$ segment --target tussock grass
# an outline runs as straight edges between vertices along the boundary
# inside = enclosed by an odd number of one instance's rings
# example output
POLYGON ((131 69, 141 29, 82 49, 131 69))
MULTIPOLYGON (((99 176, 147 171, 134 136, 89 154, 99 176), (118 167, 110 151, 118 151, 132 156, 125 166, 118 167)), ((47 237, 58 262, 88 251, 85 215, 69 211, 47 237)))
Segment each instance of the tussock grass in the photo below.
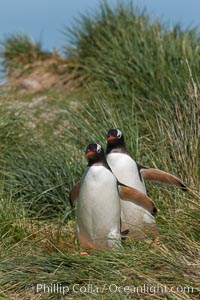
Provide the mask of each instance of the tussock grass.
POLYGON ((64 214, 65 211, 69 210, 69 205, 67 197, 68 185, 72 184, 70 173, 73 169, 72 167, 65 157, 65 153, 68 151, 66 144, 58 145, 55 149, 55 144, 51 146, 51 141, 47 141, 50 143, 43 143, 37 139, 37 136, 34 131, 23 126, 23 118, 15 112, 9 112, 3 110, 4 117, 3 115, 1 126, 1 147, 2 149, 0 157, 2 167, 1 172, 1 179, 3 183, 3 189, 7 192, 11 192, 16 201, 22 201, 28 210, 32 215, 38 214, 38 216, 47 215, 49 216, 55 213, 59 213, 64 214))
POLYGON ((6 36, 0 43, 0 56, 3 68, 3 72, 6 80, 6 84, 10 89, 17 90, 24 90, 24 92, 34 93, 45 89, 56 88, 75 89, 78 84, 77 76, 74 72, 74 58, 73 57, 66 59, 62 57, 58 50, 51 52, 44 50, 41 41, 34 41, 32 38, 25 34, 17 33, 19 34, 11 34, 6 36))
POLYGON ((156 100, 161 96, 170 99, 177 90, 180 95, 188 80, 188 70, 186 60, 187 59, 195 79, 198 78, 199 70, 199 38, 195 29, 182 31, 179 25, 175 26, 170 30, 158 20, 151 22, 149 17, 145 10, 141 11, 132 5, 130 0, 128 4, 122 1, 117 7, 111 8, 108 3, 104 2, 97 13, 92 16, 83 16, 74 26, 67 35, 71 40, 71 47, 66 48, 66 55, 73 55, 77 56, 77 69, 80 74, 84 76, 84 84, 92 81, 98 81, 98 88, 104 83, 117 93, 120 87, 125 87, 128 94, 132 93, 138 96, 156 100), (170 89, 173 85, 173 91, 170 89))
MULTIPOLYGON (((117 286, 133 286, 137 287, 146 285, 157 288, 158 292, 155 296, 158 300, 164 297, 167 299, 192 299, 191 297, 199 295, 197 289, 193 288, 193 293, 181 292, 176 291, 170 294, 169 292, 160 292, 166 285, 169 290, 176 282, 176 286, 195 287, 197 283, 195 274, 196 270, 196 265, 185 261, 172 250, 168 253, 163 252, 142 242, 139 243, 130 243, 123 251, 109 252, 93 252, 90 257, 80 257, 75 247, 72 256, 65 252, 65 250, 49 254, 39 253, 23 258, 19 257, 2 262, 2 272, 7 275, 1 280, 6 292, 11 292, 18 289, 18 293, 24 292, 27 286, 32 293, 36 292, 37 284, 40 283, 48 285, 50 283, 58 283, 63 286, 67 285, 71 290, 66 296, 76 297, 86 299, 91 296, 92 299, 102 299, 101 297, 120 297, 119 293, 111 293, 111 289, 113 289, 117 286), (91 295, 78 292, 76 295, 73 291, 75 282, 78 286, 74 287, 77 288, 91 284, 93 288, 98 287, 99 293, 91 295), (14 289, 10 286, 12 281, 14 289), (112 276, 109 274, 112 268, 112 276), (15 276, 13 271, 15 269, 15 276)), ((63 299, 58 295, 49 293, 48 297, 54 299, 63 299)), ((135 299, 140 299, 142 293, 134 295, 135 299)), ((126 293, 122 292, 120 296, 125 297, 126 293)), ((149 299, 150 293, 144 295, 149 299)), ((130 294, 128 299, 134 296, 130 294)), ((41 296, 46 296, 41 293, 41 296)))
POLYGON ((28 235, 28 228, 26 220, 26 214, 23 205, 20 203, 13 202, 12 195, 10 195, 10 198, 6 198, 5 195, 1 195, 0 204, 0 225, 1 223, 0 232, 0 256, 3 256, 6 250, 7 251, 13 245, 17 243, 23 239, 28 235))
POLYGON ((195 188, 199 189, 199 139, 200 135, 199 122, 200 109, 199 104, 199 54, 199 37, 196 29, 188 29, 183 31, 178 24, 170 30, 158 20, 151 22, 146 10, 141 11, 129 2, 129 4, 122 1, 115 8, 111 8, 108 3, 103 2, 98 12, 92 16, 83 16, 70 31, 71 43, 71 48, 66 48, 66 54, 71 53, 77 56, 77 72, 85 76, 84 84, 89 85, 90 98, 92 102, 84 109, 80 120, 75 120, 76 127, 80 132, 81 138, 89 133, 87 140, 94 139, 102 141, 102 137, 98 137, 94 132, 99 132, 103 136, 109 127, 119 127, 128 135, 127 144, 136 158, 148 164, 174 171, 182 177, 195 188))
POLYGON ((42 45, 41 42, 36 42, 27 35, 25 34, 12 34, 8 36, 0 43, 1 47, 0 55, 2 59, 2 63, 5 71, 6 70, 11 76, 13 70, 21 69, 29 64, 31 64, 39 60, 44 60, 50 57, 50 53, 42 49, 42 45))
POLYGON ((151 22, 146 12, 140 12, 130 5, 120 4, 112 10, 105 2, 94 17, 84 16, 71 35, 75 49, 67 49, 66 53, 75 55, 74 63, 76 75, 82 83, 80 94, 74 92, 70 97, 72 101, 68 103, 64 95, 52 90, 52 97, 48 104, 52 110, 57 105, 63 114, 54 115, 48 123, 44 123, 39 107, 35 114, 39 121, 36 129, 27 127, 24 118, 29 117, 15 109, 9 111, 5 108, 0 107, 1 181, 1 206, 0 221, 1 245, 0 249, 1 259, 0 276, 1 296, 8 299, 75 299, 199 299, 199 255, 200 251, 199 228, 200 151, 199 144, 200 134, 199 63, 199 40, 195 30, 182 31, 179 25, 170 30, 158 21, 151 22), (122 129, 131 154, 141 164, 162 169, 180 177, 188 186, 187 193, 172 187, 147 183, 149 196, 156 202, 159 210, 157 221, 163 249, 156 248, 150 240, 138 242, 123 241, 124 248, 118 251, 91 252, 90 257, 84 257, 79 254, 80 248, 74 230, 75 225, 74 212, 69 208, 68 193, 73 184, 80 179, 86 163, 83 150, 88 143, 99 142, 105 149, 105 134, 107 130, 115 127, 122 129), (167 286, 168 290, 163 292, 131 293, 121 292, 111 293, 109 287, 120 286, 148 286, 159 289, 167 286), (70 292, 64 296, 60 294, 36 293, 36 286, 41 283, 49 285, 56 283, 69 286, 70 292), (81 286, 92 285, 99 288, 99 293, 73 292, 74 284, 81 286), (171 287, 185 287, 190 289, 169 291, 171 287))

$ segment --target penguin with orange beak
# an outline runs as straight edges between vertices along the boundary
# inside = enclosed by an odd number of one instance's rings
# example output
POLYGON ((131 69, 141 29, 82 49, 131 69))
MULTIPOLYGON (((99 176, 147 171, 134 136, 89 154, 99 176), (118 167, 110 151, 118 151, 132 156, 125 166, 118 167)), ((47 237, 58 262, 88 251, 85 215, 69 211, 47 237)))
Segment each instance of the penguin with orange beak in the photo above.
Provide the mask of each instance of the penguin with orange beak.
POLYGON ((157 209, 154 203, 144 193, 120 183, 112 172, 108 164, 102 147, 97 143, 87 145, 85 152, 88 162, 87 166, 81 180, 79 194, 77 202, 76 219, 76 227, 79 240, 82 246, 87 249, 104 250, 113 249, 121 247, 121 235, 120 231, 121 225, 121 203, 124 202, 133 203, 138 207, 143 207, 154 225, 154 228, 157 234, 155 219, 157 209))
MULTIPOLYGON (((184 183, 180 179, 175 176, 160 170, 141 166, 130 156, 126 147, 124 137, 122 131, 119 129, 110 129, 106 135, 107 142, 106 155, 106 160, 109 167, 120 183, 133 188, 137 191, 146 195, 147 196, 145 181, 155 181, 177 186, 186 191, 187 189, 184 183)), ((154 237, 158 234, 155 218, 152 218, 152 214, 147 211, 144 206, 137 205, 133 202, 129 201, 125 202, 121 200, 121 232, 128 232, 130 237, 137 240, 145 238, 149 233, 153 233, 154 237)), ((77 182, 73 187, 70 193, 70 200, 72 206, 78 198, 80 190, 81 183, 77 182)))
MULTIPOLYGON (((156 181, 170 184, 178 186, 184 190, 186 190, 186 187, 182 181, 178 178, 170 174, 157 169, 147 168, 140 165, 130 156, 126 147, 124 137, 122 131, 119 129, 110 129, 106 135, 107 142, 106 155, 106 159, 109 166, 112 170, 118 180, 122 183, 126 185, 136 189, 141 192, 147 195, 146 187, 144 181, 147 180, 156 181)), ((122 223, 129 231, 129 236, 135 239, 140 239, 145 238, 146 234, 153 233, 156 229, 154 221, 147 211, 144 208, 136 206, 134 203, 121 201, 121 219, 122 223)))

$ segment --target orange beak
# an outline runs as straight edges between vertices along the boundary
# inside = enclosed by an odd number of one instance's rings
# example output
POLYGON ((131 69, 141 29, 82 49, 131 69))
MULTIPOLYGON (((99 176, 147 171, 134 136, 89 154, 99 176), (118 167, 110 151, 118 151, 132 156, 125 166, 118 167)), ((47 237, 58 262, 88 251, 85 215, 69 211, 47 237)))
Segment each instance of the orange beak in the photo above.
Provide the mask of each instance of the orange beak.
POLYGON ((91 156, 95 154, 95 152, 91 151, 90 151, 86 153, 87 158, 89 156, 91 156))
POLYGON ((106 139, 109 141, 117 139, 118 138, 114 136, 110 136, 106 139))

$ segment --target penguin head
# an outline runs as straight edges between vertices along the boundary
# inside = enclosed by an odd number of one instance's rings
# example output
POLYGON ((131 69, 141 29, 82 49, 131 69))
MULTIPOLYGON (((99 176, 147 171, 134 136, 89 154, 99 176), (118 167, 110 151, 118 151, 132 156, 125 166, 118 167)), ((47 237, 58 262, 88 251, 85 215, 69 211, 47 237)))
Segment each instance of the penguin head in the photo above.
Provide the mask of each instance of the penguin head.
POLYGON ((104 159, 105 157, 104 151, 102 147, 100 147, 102 146, 96 143, 92 143, 94 144, 89 144, 86 148, 85 150, 85 154, 87 158, 89 165, 93 164, 94 163, 98 162, 104 159))
POLYGON ((121 130, 116 128, 117 129, 111 129, 107 132, 106 137, 107 141, 107 145, 114 147, 120 146, 124 146, 125 145, 124 138, 123 134, 121 130))

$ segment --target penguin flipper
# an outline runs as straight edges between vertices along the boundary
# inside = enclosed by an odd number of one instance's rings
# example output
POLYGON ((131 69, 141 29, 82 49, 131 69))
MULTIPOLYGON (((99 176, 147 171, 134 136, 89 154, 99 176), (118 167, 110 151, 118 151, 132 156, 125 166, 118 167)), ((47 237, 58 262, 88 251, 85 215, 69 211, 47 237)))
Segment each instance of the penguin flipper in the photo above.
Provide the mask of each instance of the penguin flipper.
POLYGON ((187 188, 183 182, 177 177, 166 172, 159 170, 159 169, 140 167, 140 172, 144 180, 151 181, 155 181, 165 183, 172 185, 179 186, 183 191, 187 191, 187 188))
POLYGON ((118 186, 119 194, 120 198, 125 201, 130 201, 144 208, 150 212, 153 216, 156 216, 157 212, 157 208, 153 201, 145 194, 141 192, 136 189, 123 185, 119 184, 118 186))
POLYGON ((81 183, 80 181, 76 183, 72 188, 69 194, 69 200, 72 207, 75 206, 75 201, 76 203, 78 196, 79 198, 80 186, 81 188, 81 183))

